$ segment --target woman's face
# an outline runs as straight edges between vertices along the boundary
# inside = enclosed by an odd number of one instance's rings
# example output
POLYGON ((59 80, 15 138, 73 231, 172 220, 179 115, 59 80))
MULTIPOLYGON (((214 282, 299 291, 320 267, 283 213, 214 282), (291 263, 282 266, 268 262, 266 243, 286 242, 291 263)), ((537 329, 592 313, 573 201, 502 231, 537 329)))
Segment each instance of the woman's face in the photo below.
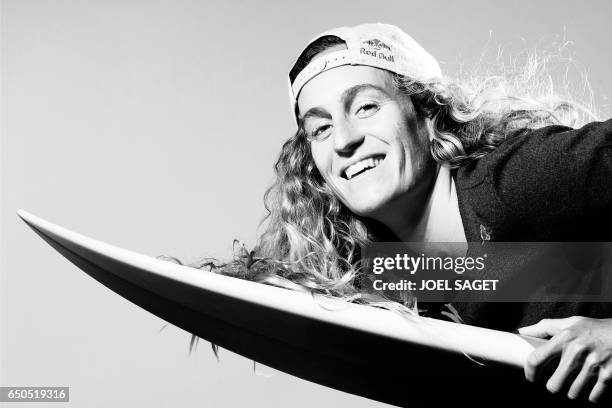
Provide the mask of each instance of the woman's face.
POLYGON ((331 69, 316 76, 303 87, 298 97, 298 106, 304 129, 311 142, 311 150, 314 161, 321 175, 339 199, 355 214, 384 221, 388 213, 412 205, 421 200, 414 200, 423 190, 420 186, 429 185, 435 173, 436 166, 429 152, 429 137, 425 121, 418 118, 410 98, 398 92, 392 81, 392 74, 383 70, 366 66, 352 66, 348 65, 331 69))

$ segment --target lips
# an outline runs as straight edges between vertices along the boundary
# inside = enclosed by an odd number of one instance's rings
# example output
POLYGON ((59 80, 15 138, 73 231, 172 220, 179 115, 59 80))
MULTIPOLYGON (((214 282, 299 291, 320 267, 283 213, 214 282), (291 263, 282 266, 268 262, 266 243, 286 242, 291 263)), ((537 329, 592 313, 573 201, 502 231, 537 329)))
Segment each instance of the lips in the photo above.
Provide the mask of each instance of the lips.
POLYGON ((385 155, 372 155, 356 162, 350 165, 343 171, 342 170, 342 175, 345 179, 350 180, 376 167, 385 159, 385 155))

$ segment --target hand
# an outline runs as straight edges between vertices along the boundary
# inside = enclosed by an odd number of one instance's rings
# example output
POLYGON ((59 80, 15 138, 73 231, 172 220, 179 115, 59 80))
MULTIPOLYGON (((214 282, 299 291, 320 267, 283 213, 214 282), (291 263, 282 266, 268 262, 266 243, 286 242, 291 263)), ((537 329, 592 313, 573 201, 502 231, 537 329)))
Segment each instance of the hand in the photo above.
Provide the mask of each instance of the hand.
POLYGON ((569 388, 567 394, 570 399, 574 399, 582 395, 587 396, 591 402, 597 402, 612 394, 612 319, 597 319, 574 316, 569 318, 559 319, 544 319, 536 324, 518 329, 520 334, 542 338, 550 338, 550 340, 533 351, 529 356, 524 368, 526 379, 534 383, 544 376, 544 366, 551 361, 559 360, 558 366, 545 385, 551 393, 556 393, 569 388))

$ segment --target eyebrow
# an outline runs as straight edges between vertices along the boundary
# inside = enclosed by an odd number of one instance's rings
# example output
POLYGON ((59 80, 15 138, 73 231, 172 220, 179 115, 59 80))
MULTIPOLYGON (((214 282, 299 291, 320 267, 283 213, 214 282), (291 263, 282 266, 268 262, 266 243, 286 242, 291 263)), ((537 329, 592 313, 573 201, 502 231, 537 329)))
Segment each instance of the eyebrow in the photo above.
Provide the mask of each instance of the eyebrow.
MULTIPOLYGON (((345 112, 346 110, 347 112, 356 96, 361 92, 367 90, 374 90, 382 93, 385 95, 389 94, 382 88, 378 86, 371 84, 365 83, 363 84, 359 84, 347 89, 342 93, 341 98, 345 112)), ((300 119, 302 123, 308 119, 312 117, 320 117, 330 119, 331 115, 324 109, 319 107, 313 107, 306 112, 300 119)))

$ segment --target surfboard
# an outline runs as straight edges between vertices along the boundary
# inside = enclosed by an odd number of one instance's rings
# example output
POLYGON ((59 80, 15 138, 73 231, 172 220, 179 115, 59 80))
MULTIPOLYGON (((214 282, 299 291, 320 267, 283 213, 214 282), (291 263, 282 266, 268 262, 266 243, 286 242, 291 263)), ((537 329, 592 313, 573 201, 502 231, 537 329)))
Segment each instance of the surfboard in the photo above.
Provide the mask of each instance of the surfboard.
POLYGON ((550 403, 550 397, 524 380, 522 369, 525 359, 539 342, 515 334, 439 320, 402 314, 374 307, 349 303, 230 277, 177 264, 141 254, 90 238, 20 210, 18 214, 40 237, 80 269, 116 293, 170 323, 224 348, 271 367, 301 378, 336 389, 391 404, 416 406, 436 404, 451 395, 454 401, 487 404, 498 400, 501 394, 507 403, 518 393, 531 393, 532 403, 541 398, 550 403))

